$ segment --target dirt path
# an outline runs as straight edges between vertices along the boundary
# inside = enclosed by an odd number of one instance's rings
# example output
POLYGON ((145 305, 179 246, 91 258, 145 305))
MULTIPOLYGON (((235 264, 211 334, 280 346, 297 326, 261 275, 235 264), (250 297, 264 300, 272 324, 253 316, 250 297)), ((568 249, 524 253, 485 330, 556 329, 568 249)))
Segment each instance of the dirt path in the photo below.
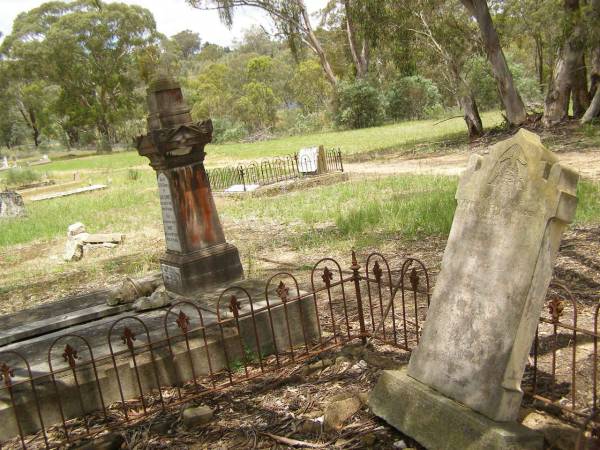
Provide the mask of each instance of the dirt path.
MULTIPOLYGON (((345 169, 350 173, 365 175, 423 174, 440 175, 459 175, 466 166, 469 156, 473 153, 467 152, 456 153, 418 158, 404 157, 396 157, 357 163, 345 163, 345 169)), ((576 152, 562 152, 558 154, 561 162, 579 171, 582 177, 595 180, 600 180, 600 148, 576 152)))

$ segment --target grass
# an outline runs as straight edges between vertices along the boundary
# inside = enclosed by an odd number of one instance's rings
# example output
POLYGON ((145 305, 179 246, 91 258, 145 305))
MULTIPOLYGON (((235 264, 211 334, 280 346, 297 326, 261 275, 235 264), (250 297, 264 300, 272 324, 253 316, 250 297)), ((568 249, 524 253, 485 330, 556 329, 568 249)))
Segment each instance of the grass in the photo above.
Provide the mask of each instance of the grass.
MULTIPOLYGON (((224 217, 235 221, 255 219, 282 222, 290 229, 285 239, 296 248, 345 245, 351 240, 361 246, 373 244, 382 239, 393 238, 415 239, 430 236, 445 236, 449 233, 455 208, 454 196, 457 182, 455 177, 423 175, 402 175, 377 179, 359 180, 271 197, 226 198, 220 201, 219 210, 224 217)), ((26 218, 3 220, 1 224, 0 248, 40 240, 48 240, 63 236, 68 225, 81 220, 93 232, 111 231, 136 232, 142 224, 161 224, 161 218, 154 176, 148 172, 143 172, 133 181, 126 171, 113 179, 112 185, 105 191, 27 204, 26 218)), ((575 224, 600 223, 600 183, 582 180, 578 189, 579 202, 575 224)))
POLYGON ((35 171, 30 168, 12 168, 5 171, 4 178, 5 184, 8 186, 16 186, 28 184, 41 180, 41 175, 39 172, 35 171))
POLYGON ((456 187, 456 177, 402 175, 372 180, 353 181, 341 184, 316 188, 271 198, 253 198, 232 200, 222 212, 236 219, 254 217, 267 220, 277 219, 284 222, 296 231, 290 235, 292 245, 299 247, 328 245, 335 241, 352 239, 363 245, 368 245, 383 237, 400 236, 410 239, 431 235, 445 235, 449 232, 455 207, 454 194, 456 187))
POLYGON ((600 182, 592 182, 585 180, 580 180, 578 187, 578 203, 575 221, 576 224, 586 225, 600 222, 600 182))
MULTIPOLYGON (((436 125, 436 120, 411 121, 378 127, 356 130, 340 131, 288 137, 253 143, 238 143, 214 145, 209 143, 206 148, 207 156, 206 161, 208 167, 230 164, 240 160, 249 160, 286 155, 297 152, 300 148, 322 144, 328 148, 339 148, 346 155, 395 149, 413 148, 416 144, 429 143, 441 140, 458 139, 467 140, 464 123, 459 117, 436 125)), ((124 169, 139 166, 148 166, 148 160, 138 155, 135 150, 117 152, 107 155, 92 155, 69 159, 56 160, 49 164, 33 168, 41 173, 50 172, 55 173, 71 171, 94 171, 124 169)), ((503 120, 499 111, 482 113, 482 118, 487 128, 499 125, 503 120)))
POLYGON ((161 220, 156 191, 156 182, 153 174, 144 172, 137 180, 130 180, 126 173, 114 175, 111 185, 105 190, 89 194, 85 194, 26 204, 26 218, 4 219, 0 224, 0 247, 26 243, 38 240, 46 240, 65 235, 67 227, 74 222, 83 222, 93 232, 116 230, 120 232, 133 231, 139 229, 140 224, 161 220))

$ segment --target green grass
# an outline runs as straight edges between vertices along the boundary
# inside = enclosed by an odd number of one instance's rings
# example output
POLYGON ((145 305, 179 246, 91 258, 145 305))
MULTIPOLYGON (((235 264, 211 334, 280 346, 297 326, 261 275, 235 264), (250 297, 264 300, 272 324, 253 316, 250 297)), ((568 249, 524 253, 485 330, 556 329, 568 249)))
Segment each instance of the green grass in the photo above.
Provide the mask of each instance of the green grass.
POLYGON ((137 180, 129 180, 126 173, 114 177, 112 183, 106 190, 43 201, 26 203, 27 216, 23 218, 5 219, 0 222, 0 247, 26 243, 38 240, 46 240, 65 235, 68 226, 75 222, 83 222, 91 232, 98 232, 115 230, 121 232, 138 230, 144 223, 161 221, 156 190, 156 182, 152 172, 142 174, 137 180))
POLYGON ((578 187, 578 204, 576 214, 575 223, 585 225, 600 222, 600 182, 593 182, 585 180, 580 180, 578 187))
POLYGON ((401 237, 409 239, 433 235, 445 235, 449 232, 455 207, 454 195, 457 181, 455 177, 403 175, 372 180, 353 181, 337 185, 327 186, 271 198, 253 198, 232 200, 222 212, 234 218, 244 218, 253 217, 283 221, 292 226, 291 241, 294 246, 317 246, 337 240, 352 239, 366 245, 390 236, 401 237))
MULTIPOLYGON (((455 207, 454 197, 457 183, 456 177, 401 175, 377 179, 359 180, 271 197, 226 198, 218 209, 223 216, 235 220, 257 219, 285 223, 289 230, 284 239, 296 248, 324 247, 348 244, 349 240, 361 246, 373 244, 382 239, 393 238, 413 239, 447 235, 450 229, 455 207)), ((130 180, 128 173, 124 172, 116 178, 108 189, 100 192, 27 204, 27 218, 4 219, 0 224, 0 247, 26 243, 37 240, 46 240, 64 236, 68 225, 81 220, 93 232, 112 231, 127 232, 136 231, 145 224, 161 224, 161 218, 154 176, 149 172, 144 172, 135 180, 130 180)), ((582 180, 578 189, 579 202, 575 224, 600 223, 600 183, 582 180)))
POLYGON ((41 176, 39 172, 35 171, 30 168, 12 168, 7 170, 4 174, 4 180, 6 185, 11 187, 23 185, 32 183, 40 180, 41 176))
MULTIPOLYGON (((345 155, 399 149, 412 149, 416 144, 431 143, 441 140, 458 139, 468 140, 463 119, 457 118, 435 125, 436 120, 410 121, 378 127, 356 130, 340 131, 288 137, 253 143, 240 143, 215 145, 211 144, 206 146, 206 163, 208 167, 230 164, 240 160, 250 160, 285 155, 297 152, 300 148, 322 144, 328 148, 340 148, 345 155)), ((32 169, 41 173, 48 172, 55 174, 59 172, 93 170, 99 171, 106 170, 125 169, 136 166, 148 166, 148 160, 138 155, 136 151, 132 150, 105 155, 93 155, 69 159, 58 160, 32 169)), ((500 112, 488 112, 481 115, 487 128, 499 125, 503 121, 500 112)))

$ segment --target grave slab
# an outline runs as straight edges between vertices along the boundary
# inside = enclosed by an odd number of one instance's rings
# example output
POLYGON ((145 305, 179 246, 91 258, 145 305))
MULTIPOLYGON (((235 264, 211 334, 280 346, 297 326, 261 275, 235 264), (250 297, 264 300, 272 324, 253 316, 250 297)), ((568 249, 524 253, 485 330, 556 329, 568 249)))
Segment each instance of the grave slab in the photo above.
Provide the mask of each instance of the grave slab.
MULTIPOLYGON (((82 416, 80 393, 86 412, 100 410, 103 406, 122 401, 117 378, 118 373, 124 398, 136 398, 139 394, 139 381, 146 393, 157 388, 156 371, 162 386, 178 386, 194 377, 226 370, 227 364, 241 360, 249 352, 265 356, 288 351, 292 347, 308 347, 319 335, 311 296, 295 301, 295 291, 286 304, 276 293, 278 285, 269 289, 271 312, 265 309, 264 281, 243 280, 236 289, 224 294, 219 309, 223 327, 217 326, 216 301, 230 284, 222 283, 196 297, 175 297, 168 317, 164 308, 138 313, 120 308, 130 308, 131 304, 114 307, 103 306, 111 291, 104 291, 67 299, 8 316, 1 332, 14 337, 21 326, 29 324, 36 334, 24 337, 29 330, 24 330, 20 341, 0 345, 0 366, 5 363, 16 369, 14 373, 16 412, 26 433, 35 432, 40 427, 34 398, 27 383, 18 384, 26 374, 22 362, 10 352, 16 351, 28 360, 33 374, 45 425, 57 424, 61 419, 57 406, 59 397, 66 418, 82 416), (68 370, 57 375, 58 393, 52 383, 48 362, 50 356, 55 368, 65 368, 66 343, 77 352, 78 383, 68 370), (122 337, 126 326, 136 335, 135 346, 140 349, 134 365, 122 337), (189 342, 185 342, 178 324, 181 310, 189 317, 189 342), (184 299, 201 308, 206 332, 206 341, 201 330, 197 309, 185 303, 174 305, 184 299), (255 310, 254 319, 246 314, 251 310, 243 291, 252 296, 255 310), (233 320, 231 293, 237 295, 236 311, 240 314, 239 320, 233 320), (154 358, 141 350, 149 339, 153 344, 154 358), (89 363, 91 349, 96 363, 97 381, 89 363), (171 338, 171 346, 167 345, 165 328, 171 338), (109 341, 116 356, 114 362, 111 356, 109 341), (142 320, 148 331, 148 337, 138 320, 142 320), (121 321, 114 329, 109 340, 110 331, 116 321, 121 321), (49 325, 54 321, 58 322, 59 330, 49 325), (64 315, 68 323, 61 324, 64 315)), ((0 441, 14 437, 18 432, 13 403, 6 389, 0 391, 0 441)))
POLYGON ((466 407, 408 376, 405 369, 396 371, 384 371, 369 399, 369 405, 373 412, 391 425, 408 435, 430 450, 454 450, 458 449, 481 450, 541 450, 543 446, 544 436, 516 422, 496 422, 466 407))

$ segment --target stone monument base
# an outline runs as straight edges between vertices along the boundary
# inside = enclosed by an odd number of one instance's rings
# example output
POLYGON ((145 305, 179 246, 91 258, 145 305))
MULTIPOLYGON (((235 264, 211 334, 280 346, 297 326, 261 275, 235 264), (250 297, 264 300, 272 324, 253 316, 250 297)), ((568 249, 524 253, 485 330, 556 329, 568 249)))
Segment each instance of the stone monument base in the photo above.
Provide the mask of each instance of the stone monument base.
POLYGON ((202 288, 224 282, 233 282, 243 277, 243 270, 237 248, 230 244, 224 243, 185 255, 167 252, 160 260, 161 269, 166 289, 171 292, 182 295, 192 294, 202 288))
POLYGON ((446 397, 422 383, 408 376, 405 369, 394 371, 384 371, 369 399, 369 405, 374 413, 399 430, 412 438, 430 450, 479 449, 494 450, 543 449, 543 435, 515 422, 496 422, 446 397))

